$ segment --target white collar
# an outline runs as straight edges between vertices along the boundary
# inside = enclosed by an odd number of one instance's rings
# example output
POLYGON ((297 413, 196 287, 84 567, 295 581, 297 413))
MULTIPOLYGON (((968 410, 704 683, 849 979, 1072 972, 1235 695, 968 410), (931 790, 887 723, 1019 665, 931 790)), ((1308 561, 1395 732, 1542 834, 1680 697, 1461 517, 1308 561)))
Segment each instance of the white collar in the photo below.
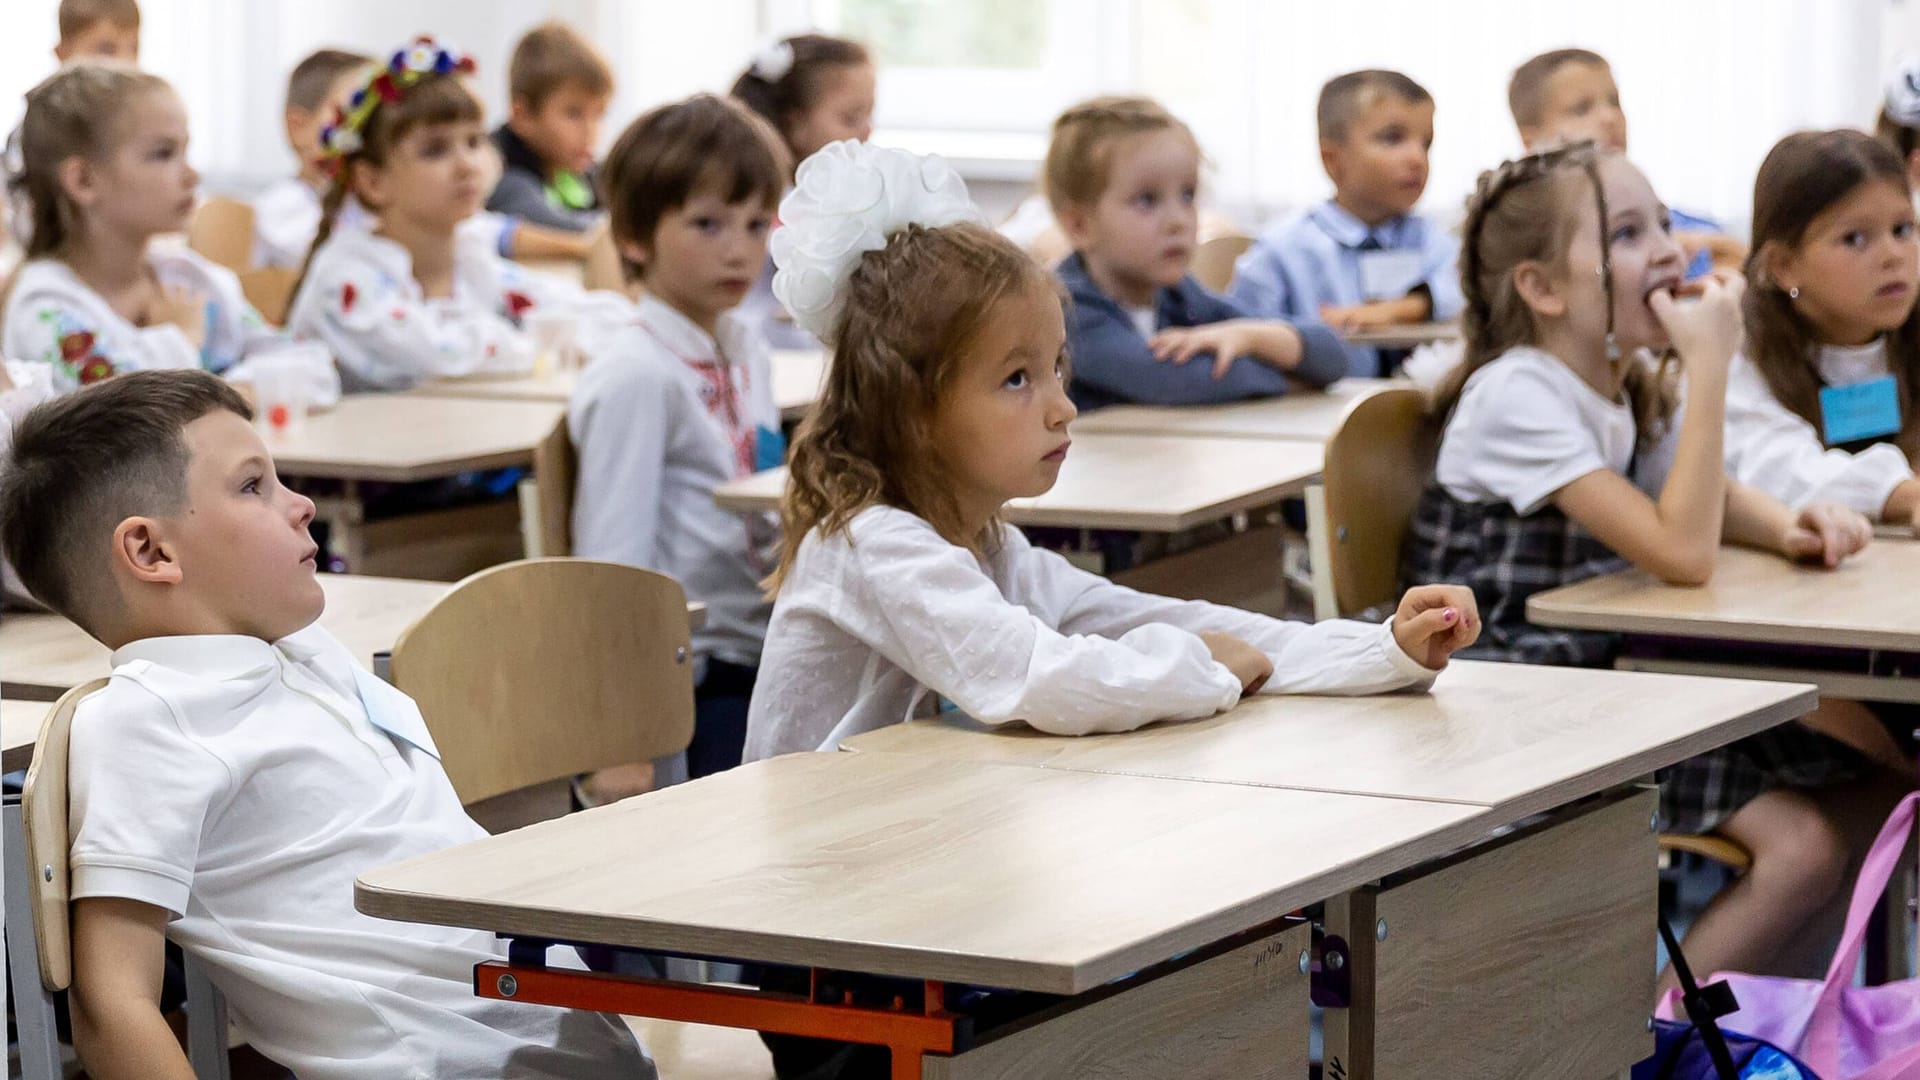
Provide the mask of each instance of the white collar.
POLYGON ((1886 337, 1883 335, 1868 344, 1856 346, 1822 345, 1818 348, 1815 359, 1815 366, 1822 379, 1830 385, 1846 386, 1886 376, 1892 372, 1888 362, 1886 337))
POLYGON ((180 635, 146 638, 127 643, 111 653, 111 664, 116 669, 128 663, 143 660, 162 668, 189 676, 215 682, 250 680, 264 677, 278 669, 273 645, 260 638, 246 635, 210 634, 206 635, 180 635))
POLYGON ((659 343, 682 359, 691 361, 718 360, 724 351, 727 361, 736 363, 744 360, 741 350, 741 321, 731 312, 723 313, 717 323, 718 341, 684 314, 648 292, 642 296, 637 306, 637 319, 659 343))

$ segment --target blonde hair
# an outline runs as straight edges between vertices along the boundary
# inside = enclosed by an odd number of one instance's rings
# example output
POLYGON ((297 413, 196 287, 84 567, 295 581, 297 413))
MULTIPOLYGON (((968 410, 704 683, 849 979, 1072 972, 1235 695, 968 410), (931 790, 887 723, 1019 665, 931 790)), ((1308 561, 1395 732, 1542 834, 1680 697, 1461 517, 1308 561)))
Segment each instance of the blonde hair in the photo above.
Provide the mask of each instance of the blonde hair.
POLYGON ((524 102, 529 108, 537 109, 555 92, 565 85, 575 84, 595 96, 607 96, 613 91, 613 75, 606 61, 594 47, 563 21, 551 20, 528 31, 516 45, 509 62, 509 92, 512 99, 524 102))
MULTIPOLYGON (((1538 334, 1534 316, 1515 284, 1515 271, 1524 261, 1563 266, 1580 219, 1573 200, 1585 195, 1597 205, 1603 285, 1611 338, 1613 304, 1606 201, 1598 166, 1610 157, 1586 141, 1510 161, 1481 175, 1467 206, 1461 258, 1461 281, 1466 303, 1462 318, 1465 358, 1435 391, 1435 412, 1444 417, 1456 403, 1469 376, 1513 347, 1535 343, 1538 334)), ((1630 356, 1624 388, 1635 418, 1640 448, 1652 445, 1665 433, 1677 403, 1676 379, 1669 356, 1652 365, 1630 356)))
POLYGON ((9 183, 29 201, 31 212, 27 257, 33 258, 57 254, 67 245, 78 225, 79 211, 62 187, 59 175, 62 164, 75 156, 98 161, 110 155, 128 133, 121 130, 121 118, 128 105, 142 93, 172 89, 163 79, 118 62, 86 60, 73 63, 46 79, 26 95, 27 108, 20 130, 22 169, 9 183))
POLYGON ((1536 127, 1544 118, 1547 84, 1560 69, 1572 64, 1594 66, 1610 72, 1610 66, 1604 57, 1593 51, 1581 48, 1561 48, 1536 55, 1516 68, 1509 81, 1508 104, 1517 128, 1536 127))
POLYGON ((1199 147, 1191 129, 1157 102, 1140 96, 1101 96, 1070 107, 1055 120, 1043 168, 1043 192, 1056 214, 1070 206, 1088 206, 1098 201, 1109 184, 1117 145, 1127 137, 1165 130, 1178 131, 1193 145, 1197 155, 1199 147))
POLYGON ((1011 242, 985 226, 965 223, 932 228, 912 225, 892 236, 884 249, 864 254, 846 286, 847 302, 831 337, 836 343, 822 395, 796 434, 782 509, 783 538, 779 562, 766 587, 777 593, 806 536, 817 528, 825 536, 845 532, 853 517, 872 505, 894 506, 921 516, 949 541, 983 552, 997 536, 997 522, 980 536, 961 536, 960 511, 931 444, 931 426, 939 399, 958 373, 962 354, 1001 301, 1035 287, 1058 291, 1054 278, 1011 242))
POLYGON ((102 21, 121 29, 140 30, 141 14, 136 0, 61 0, 58 10, 57 20, 61 41, 69 41, 102 21))
POLYGON ((1434 100, 1429 92, 1416 81, 1400 72, 1383 69, 1366 69, 1337 76, 1323 85, 1316 103, 1316 125, 1320 140, 1337 143, 1344 142, 1351 126, 1367 108, 1384 96, 1390 96, 1412 105, 1431 104, 1434 100))

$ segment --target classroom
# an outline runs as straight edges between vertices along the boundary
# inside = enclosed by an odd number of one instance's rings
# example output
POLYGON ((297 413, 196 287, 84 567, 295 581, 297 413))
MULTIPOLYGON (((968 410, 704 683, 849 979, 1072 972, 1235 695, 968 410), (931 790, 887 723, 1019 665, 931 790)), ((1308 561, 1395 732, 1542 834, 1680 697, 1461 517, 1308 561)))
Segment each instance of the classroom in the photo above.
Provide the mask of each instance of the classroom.
POLYGON ((1903 0, 1628 0, 1598 8, 1504 0, 710 0, 10 0, 0 25, 0 840, 9 1080, 1066 1080, 1920 1080, 1920 7, 1903 0))

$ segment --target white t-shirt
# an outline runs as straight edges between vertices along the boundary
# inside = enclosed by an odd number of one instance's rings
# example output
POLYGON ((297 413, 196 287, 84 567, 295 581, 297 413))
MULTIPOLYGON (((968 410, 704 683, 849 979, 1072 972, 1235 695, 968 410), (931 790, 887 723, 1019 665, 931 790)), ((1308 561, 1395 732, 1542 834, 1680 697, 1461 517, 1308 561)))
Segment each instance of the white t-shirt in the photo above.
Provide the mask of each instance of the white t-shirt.
POLYGON ((771 607, 759 583, 775 566, 779 534, 776 514, 726 511, 713 504, 716 487, 754 472, 761 439, 778 438, 781 418, 772 397, 769 353, 754 324, 730 314, 720 319, 718 341, 664 302, 649 294, 639 301, 637 320, 607 340, 604 356, 588 365, 568 402, 568 427, 579 458, 572 519, 575 556, 619 562, 658 571, 678 580, 690 598, 708 604, 706 620, 693 638, 697 654, 751 667, 759 663, 771 607))
POLYGON ((1315 624, 1282 621, 1227 607, 1136 592, 1074 567, 1056 552, 1033 548, 1018 530, 1008 526, 998 549, 984 560, 945 540, 925 519, 895 507, 870 507, 854 517, 846 534, 807 536, 777 598, 749 714, 745 761, 793 752, 834 749, 844 738, 912 718, 930 690, 946 698, 973 719, 993 725, 1022 720, 1038 730, 1065 735, 1131 730, 1156 720, 1206 717, 1237 703, 1241 684, 1196 634, 1210 629, 1234 634, 1269 653, 1276 669, 1262 693, 1369 694, 1428 684, 1435 675, 1401 651, 1388 625, 1332 620, 1315 624))
MULTIPOLYGON (((1795 509, 1813 500, 1835 501, 1871 518, 1878 518, 1895 487, 1914 475, 1912 465, 1896 444, 1877 444, 1857 453, 1828 448, 1816 427, 1778 402, 1760 371, 1742 354, 1735 355, 1729 375, 1725 448, 1726 469, 1733 478, 1769 493, 1795 509)), ((1830 386, 1848 386, 1891 375, 1885 339, 1860 347, 1822 346, 1815 361, 1820 377, 1830 386)))
POLYGON ((1157 330, 1157 312, 1151 305, 1141 307, 1125 307, 1126 315, 1136 330, 1143 338, 1151 340, 1157 330))
POLYGON ((1482 367, 1467 380, 1444 433, 1436 464, 1435 477, 1452 497, 1468 503, 1509 502, 1518 514, 1530 516, 1570 482, 1595 471, 1609 470, 1626 476, 1632 466, 1633 482, 1656 499, 1670 470, 1678 439, 1678 411, 1659 442, 1635 456, 1637 430, 1631 408, 1624 400, 1610 401, 1598 393, 1556 357, 1533 347, 1515 347, 1482 367))
MULTIPOLYGON (((274 644, 244 636, 152 637, 117 649, 110 684, 81 703, 74 716, 69 764, 73 898, 127 897, 171 912, 168 936, 203 963, 228 999, 232 1020, 249 1043, 305 1080, 363 1080, 370 1077, 650 1078, 654 1071, 621 1022, 600 1014, 482 999, 472 992, 472 965, 505 955, 501 943, 481 931, 375 919, 354 910, 353 884, 363 871, 479 838, 485 833, 464 814, 412 699, 358 667, 344 647, 316 624, 274 644)), ((568 965, 570 950, 554 950, 553 961, 568 965)))

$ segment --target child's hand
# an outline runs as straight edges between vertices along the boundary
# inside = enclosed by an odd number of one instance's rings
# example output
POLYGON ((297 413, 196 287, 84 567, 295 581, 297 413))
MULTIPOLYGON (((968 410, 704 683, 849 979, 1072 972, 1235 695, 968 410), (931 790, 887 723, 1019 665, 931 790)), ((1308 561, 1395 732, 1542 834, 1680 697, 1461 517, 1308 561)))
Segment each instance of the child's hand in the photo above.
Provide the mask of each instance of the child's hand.
POLYGON ((1671 291, 1660 289, 1648 295, 1647 302, 1665 329, 1690 374, 1724 373, 1740 341, 1743 330, 1741 302, 1747 284, 1743 276, 1732 270, 1715 270, 1706 277, 1671 291), (1675 296, 1699 296, 1698 302, 1683 306, 1675 303, 1675 296))
POLYGON ((1235 360, 1249 352, 1251 347, 1250 337, 1230 321, 1203 326, 1162 329, 1149 340, 1149 348, 1156 360, 1182 365, 1203 354, 1211 354, 1213 359, 1211 376, 1216 380, 1225 378, 1235 360))
POLYGON ((204 294, 184 286, 163 284, 161 288, 161 298, 150 310, 148 325, 172 324, 178 327, 196 350, 203 348, 205 343, 207 316, 207 300, 204 294))
POLYGON ((1447 585, 1426 585, 1413 587, 1404 595, 1394 617, 1392 631, 1399 646, 1407 655, 1423 666, 1433 670, 1443 669, 1454 652, 1471 645, 1478 638, 1481 624, 1474 595, 1469 588, 1447 585))
POLYGON ((1361 330, 1420 322, 1427 318, 1431 309, 1423 297, 1410 295, 1399 299, 1375 301, 1349 306, 1322 305, 1319 312, 1321 321, 1337 333, 1344 334, 1361 330))
POLYGON ((1856 512, 1834 503, 1816 502, 1803 506, 1780 540, 1780 551, 1786 557, 1797 561, 1818 562, 1829 568, 1836 567, 1844 559, 1864 549, 1872 538, 1872 525, 1865 517, 1856 512))
POLYGON ((1242 696, 1254 694, 1266 683, 1273 671, 1272 661, 1266 654, 1242 639, 1230 634, 1219 632, 1202 632, 1198 635, 1207 646, 1214 660, 1226 666, 1242 684, 1242 696))

